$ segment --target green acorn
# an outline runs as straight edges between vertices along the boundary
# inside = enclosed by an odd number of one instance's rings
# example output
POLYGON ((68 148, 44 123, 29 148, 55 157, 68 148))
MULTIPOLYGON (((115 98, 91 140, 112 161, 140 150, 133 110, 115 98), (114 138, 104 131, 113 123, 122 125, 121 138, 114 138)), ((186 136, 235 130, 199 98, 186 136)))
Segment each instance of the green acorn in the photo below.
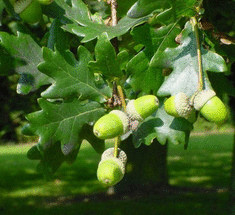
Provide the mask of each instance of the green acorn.
POLYGON ((159 106, 159 102, 156 96, 152 95, 147 95, 140 97, 135 100, 130 100, 127 105, 126 110, 127 113, 130 118, 133 119, 140 121, 144 120, 144 119, 152 114, 156 111, 159 106))
POLYGON ((15 12, 20 16, 22 20, 30 24, 34 24, 40 21, 41 17, 42 17, 42 13, 41 6, 37 0, 16 0, 13 5, 14 7, 15 12))
POLYGON ((192 117, 192 113, 193 109, 192 106, 189 105, 189 98, 183 93, 181 92, 177 94, 173 96, 172 96, 165 101, 164 104, 164 108, 166 112, 170 115, 174 116, 175 117, 182 117, 187 119, 192 117))
POLYGON ((101 160, 98 166, 97 173, 97 177, 100 182, 109 186, 115 185, 116 184, 121 181, 125 173, 125 167, 127 160, 127 156, 125 152, 119 148, 118 149, 117 157, 114 157, 114 148, 110 148, 106 150, 102 153, 101 160))
POLYGON ((93 132, 98 138, 103 139, 108 139, 113 138, 120 135, 124 134, 128 131, 129 121, 128 117, 127 116, 124 112, 118 110, 114 110, 107 114, 105 115, 98 120, 95 124, 93 128, 93 132))
POLYGON ((194 108, 197 110, 209 121, 217 123, 222 123, 226 120, 227 116, 227 111, 225 106, 221 100, 217 97, 215 92, 212 90, 204 90, 202 91, 201 91, 195 96, 194 101, 194 108))
POLYGON ((52 3, 54 0, 37 0, 40 4, 44 5, 48 5, 52 3))
POLYGON ((125 170, 125 168, 122 162, 117 158, 112 157, 114 158, 104 159, 106 160, 101 160, 98 166, 97 173, 97 177, 100 182, 106 185, 111 186, 115 185, 116 184, 121 181, 124 176, 125 170))

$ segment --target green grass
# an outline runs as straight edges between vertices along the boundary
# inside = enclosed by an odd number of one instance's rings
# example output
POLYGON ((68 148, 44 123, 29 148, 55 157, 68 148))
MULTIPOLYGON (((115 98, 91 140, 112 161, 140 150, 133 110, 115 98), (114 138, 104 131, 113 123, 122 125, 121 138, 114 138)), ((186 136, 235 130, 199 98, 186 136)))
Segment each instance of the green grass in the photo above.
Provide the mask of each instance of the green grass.
POLYGON ((155 195, 145 196, 137 196, 133 199, 124 196, 123 199, 116 200, 112 199, 109 200, 96 197, 85 198, 81 195, 104 191, 106 188, 99 184, 96 178, 96 170, 100 157, 87 143, 83 145, 76 161, 73 165, 63 164, 61 168, 57 171, 53 180, 49 181, 45 181, 41 175, 36 172, 36 167, 37 161, 31 161, 26 158, 26 152, 31 147, 30 145, 6 146, 0 146, 0 215, 20 214, 29 215, 55 214, 102 215, 110 214, 108 215, 139 215, 144 214, 153 215, 157 214, 168 215, 176 214, 203 215, 216 215, 227 214, 228 206, 227 207, 228 195, 227 189, 230 177, 233 135, 229 135, 219 135, 195 137, 190 138, 189 148, 185 151, 181 145, 178 146, 170 145, 168 155, 168 167, 170 180, 170 184, 174 186, 188 188, 189 192, 167 191, 155 195), (212 188, 216 188, 223 192, 218 192, 212 188), (196 188, 205 188, 201 190, 196 188))
POLYGON ((183 146, 172 145, 169 147, 168 158, 168 166, 169 170, 170 184, 180 186, 197 186, 210 188, 211 187, 227 187, 229 183, 231 170, 231 161, 233 142, 233 134, 222 134, 218 135, 196 136, 191 138, 188 149, 184 151, 183 146))

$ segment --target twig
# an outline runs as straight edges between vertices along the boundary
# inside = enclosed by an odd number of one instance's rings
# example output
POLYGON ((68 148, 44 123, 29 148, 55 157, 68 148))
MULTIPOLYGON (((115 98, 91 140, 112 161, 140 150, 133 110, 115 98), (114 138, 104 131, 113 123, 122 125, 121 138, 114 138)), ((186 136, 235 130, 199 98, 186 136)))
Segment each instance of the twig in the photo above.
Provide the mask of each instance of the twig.
POLYGON ((119 85, 118 84, 117 89, 119 98, 120 98, 123 110, 126 111, 126 106, 125 97, 121 86, 119 85))
POLYGON ((114 152, 114 157, 118 157, 118 149, 120 142, 121 141, 120 136, 117 136, 115 139, 114 152))
POLYGON ((116 26, 118 22, 117 17, 117 1, 115 0, 110 0, 111 10, 112 24, 112 26, 116 26))
MULTIPOLYGON (((117 15, 117 0, 109 0, 108 2, 111 6, 111 10, 112 26, 116 26, 118 22, 117 15)), ((121 103, 124 110, 125 110, 126 106, 124 97, 121 86, 118 85, 117 87, 118 95, 121 100, 121 103)), ((118 136, 115 138, 114 153, 114 157, 117 157, 118 155, 118 147, 120 143, 121 139, 120 136, 118 136)), ((115 49, 116 53, 120 52, 119 51, 118 46, 118 42, 117 38, 114 38, 112 41, 112 43, 115 49)), ((113 83, 116 85, 116 82, 113 83)))
POLYGON ((198 91, 204 90, 203 89, 203 74, 202 61, 200 41, 199 33, 198 28, 198 23, 196 18, 194 17, 191 18, 191 19, 195 33, 197 49, 198 65, 198 76, 199 74, 198 81, 198 91))
POLYGON ((199 93, 198 92, 202 91, 204 87, 203 76, 202 59, 201 53, 200 36, 199 38, 198 23, 196 17, 192 17, 191 20, 192 25, 195 33, 196 41, 197 51, 198 67, 198 88, 196 92, 194 93, 190 99, 190 105, 193 105, 195 96, 199 93))

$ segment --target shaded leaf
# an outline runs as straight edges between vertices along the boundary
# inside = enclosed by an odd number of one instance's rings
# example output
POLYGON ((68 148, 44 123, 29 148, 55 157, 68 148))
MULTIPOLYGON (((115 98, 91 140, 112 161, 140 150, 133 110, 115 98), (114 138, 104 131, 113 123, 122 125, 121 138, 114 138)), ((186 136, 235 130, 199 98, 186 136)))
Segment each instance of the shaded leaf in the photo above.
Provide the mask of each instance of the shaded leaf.
POLYGON ((49 32, 49 36, 48 40, 47 47, 53 50, 56 48, 57 50, 62 51, 66 50, 70 48, 69 43, 69 39, 68 34, 61 29, 62 24, 59 19, 54 19, 52 23, 51 24, 49 32))
POLYGON ((28 150, 27 155, 28 159, 35 160, 40 160, 42 158, 39 148, 38 150, 38 145, 35 145, 33 146, 28 150))
POLYGON ((155 29, 147 25, 140 26, 135 28, 132 32, 133 37, 138 43, 142 44, 146 47, 141 51, 128 62, 127 67, 127 73, 130 74, 129 84, 131 85, 134 90, 138 91, 142 91, 146 93, 156 93, 159 88, 163 82, 162 70, 158 68, 152 64, 152 58, 155 53, 160 53, 167 47, 175 47, 176 45, 174 39, 179 32, 179 28, 176 28, 176 23, 168 26, 164 26, 158 29, 155 29))
POLYGON ((75 149, 68 155, 64 155, 61 150, 61 146, 59 142, 56 142, 56 143, 52 145, 52 143, 50 146, 43 150, 39 149, 41 145, 37 144, 35 145, 28 151, 27 155, 29 159, 36 160, 40 160, 39 164, 38 164, 37 168, 40 173, 43 173, 46 179, 50 179, 51 178, 53 173, 59 168, 64 161, 68 162, 69 163, 74 162, 76 158, 81 144, 78 145, 76 149, 75 149))
POLYGON ((15 71, 21 75, 17 87, 17 93, 22 94, 27 94, 31 91, 35 91, 41 86, 49 84, 52 80, 47 76, 38 71, 37 66, 42 60, 43 62, 41 48, 29 35, 18 32, 18 36, 10 35, 4 32, 0 32, 0 46, 4 48, 8 55, 10 55, 14 60, 15 71))
POLYGON ((104 140, 102 140, 96 137, 93 132, 93 126, 91 126, 87 124, 85 124, 82 129, 81 136, 81 138, 87 140, 97 153, 101 154, 101 152, 102 154, 105 148, 105 144, 104 140))
POLYGON ((12 74, 15 67, 15 64, 17 63, 14 62, 15 60, 10 54, 4 47, 0 45, 0 76, 3 76, 12 74))
POLYGON ((38 102, 42 110, 30 114, 26 116, 26 117, 30 124, 31 129, 35 134, 39 136, 39 143, 41 148, 43 149, 47 148, 50 144, 54 144, 55 142, 59 141, 61 142, 62 152, 65 147, 71 144, 75 147, 79 142, 79 135, 84 124, 96 121, 100 117, 104 114, 105 110, 101 106, 101 105, 95 102, 83 103, 76 99, 71 102, 65 102, 58 104, 51 103, 44 99, 39 99, 38 102))

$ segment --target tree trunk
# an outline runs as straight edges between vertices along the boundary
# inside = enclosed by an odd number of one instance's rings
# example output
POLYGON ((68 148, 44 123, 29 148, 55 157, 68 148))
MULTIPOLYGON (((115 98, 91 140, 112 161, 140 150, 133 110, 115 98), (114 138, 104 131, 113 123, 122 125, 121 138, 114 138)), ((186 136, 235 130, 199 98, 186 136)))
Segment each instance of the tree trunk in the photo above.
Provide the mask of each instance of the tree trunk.
POLYGON ((167 160, 167 145, 161 145, 156 139, 149 147, 143 144, 137 149, 133 146, 131 137, 122 142, 120 148, 126 152, 128 159, 126 169, 126 173, 123 179, 120 183, 116 185, 116 192, 120 193, 139 192, 143 192, 150 191, 160 186, 164 186, 168 185, 167 160))

